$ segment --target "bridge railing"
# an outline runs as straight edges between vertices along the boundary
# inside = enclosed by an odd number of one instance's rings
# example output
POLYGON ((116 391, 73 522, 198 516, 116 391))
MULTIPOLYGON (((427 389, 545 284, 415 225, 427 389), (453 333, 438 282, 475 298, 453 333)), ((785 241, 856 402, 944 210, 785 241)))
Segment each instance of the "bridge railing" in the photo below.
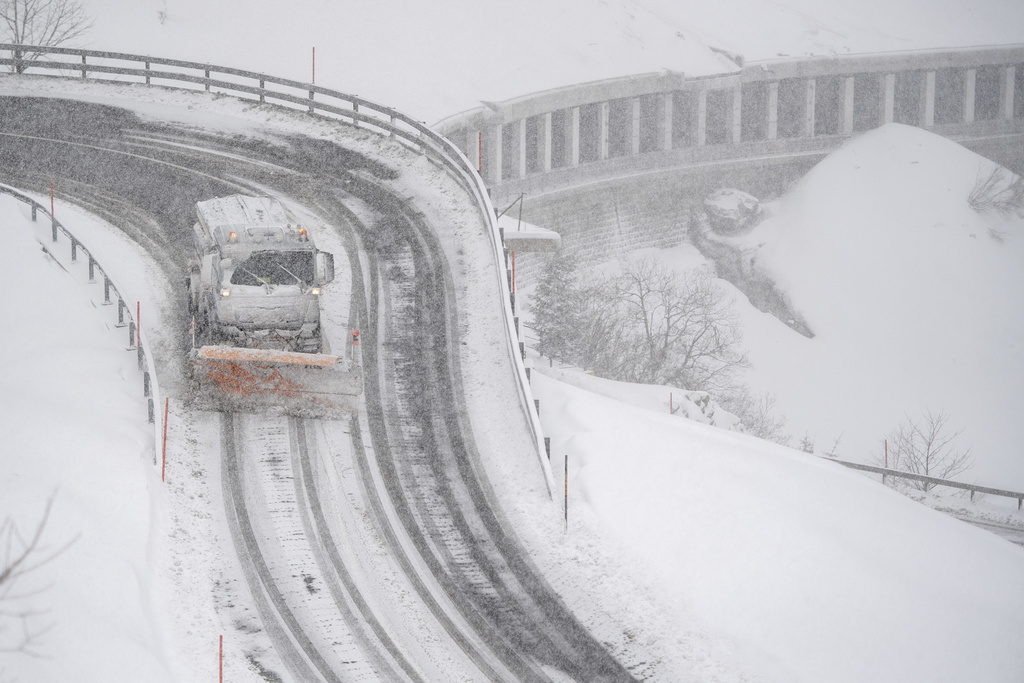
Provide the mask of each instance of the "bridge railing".
POLYGON ((10 44, 0 44, 0 67, 7 66, 13 73, 121 82, 125 81, 153 85, 173 84, 178 87, 250 97, 261 104, 270 102, 349 123, 395 139, 423 154, 452 175, 473 198, 487 228, 498 276, 498 286, 506 303, 502 310, 506 331, 507 350, 517 372, 520 401, 529 423, 550 493, 554 485, 547 459, 539 417, 519 349, 513 306, 504 271, 504 250, 493 207, 482 179, 459 148, 423 123, 397 110, 363 98, 312 84, 244 70, 202 63, 106 51, 10 44))

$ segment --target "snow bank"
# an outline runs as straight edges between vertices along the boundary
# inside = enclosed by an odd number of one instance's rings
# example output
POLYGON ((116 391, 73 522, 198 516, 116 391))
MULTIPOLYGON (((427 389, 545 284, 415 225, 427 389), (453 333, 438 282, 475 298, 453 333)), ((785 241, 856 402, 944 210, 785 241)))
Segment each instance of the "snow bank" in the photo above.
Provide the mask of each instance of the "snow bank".
POLYGON ((817 336, 809 341, 748 311, 745 340, 755 369, 749 377, 759 388, 775 393, 795 435, 807 430, 821 450, 842 434, 841 457, 867 462, 881 452, 880 440, 908 415, 915 419, 927 410, 947 412, 952 429, 963 429, 957 445, 974 449, 976 466, 962 478, 1001 488, 1024 491, 1024 460, 1018 453, 1024 437, 1024 422, 1018 418, 1024 406, 1024 353, 1024 311, 1018 301, 1024 286, 1024 219, 974 211, 967 201, 978 179, 995 165, 951 141, 920 129, 892 123, 858 137, 820 163, 783 198, 765 208, 770 217, 743 238, 761 270, 783 290, 817 336))
POLYGON ((752 438, 637 407, 535 374, 532 385, 542 402, 556 471, 562 471, 562 455, 568 453, 570 536, 589 526, 617 545, 638 585, 647 585, 675 624, 662 638, 703 626, 707 640, 731 645, 755 680, 800 681, 1016 681, 1024 667, 1018 636, 1024 629, 1024 549, 908 500, 889 489, 824 460, 752 438))
MULTIPOLYGON (((16 592, 42 591, 2 608, 30 609, 41 613, 28 621, 32 628, 52 626, 36 643, 41 659, 5 653, 0 668, 11 680, 46 681, 175 680, 153 612, 153 574, 148 560, 152 531, 158 516, 151 509, 151 487, 159 483, 154 463, 153 427, 146 422, 147 409, 135 352, 127 352, 127 330, 115 329, 116 307, 101 308, 102 285, 83 286, 45 253, 32 236, 32 228, 49 222, 30 223, 28 207, 6 196, 0 199, 0 269, 8 284, 0 305, 0 354, 6 359, 0 372, 0 519, 12 519, 23 534, 32 532, 41 519, 48 497, 54 496, 53 511, 43 537, 44 555, 70 542, 68 549, 27 577, 16 592)), ((19 636, 16 620, 3 615, 0 649, 19 636)))

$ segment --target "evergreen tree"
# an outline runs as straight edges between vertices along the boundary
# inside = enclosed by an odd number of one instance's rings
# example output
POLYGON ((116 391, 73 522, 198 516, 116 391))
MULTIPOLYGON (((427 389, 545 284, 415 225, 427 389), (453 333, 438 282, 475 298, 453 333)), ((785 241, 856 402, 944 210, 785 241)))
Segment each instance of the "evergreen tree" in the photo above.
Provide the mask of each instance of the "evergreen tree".
POLYGON ((560 251, 548 257, 534 295, 531 310, 533 317, 533 329, 539 338, 538 350, 542 355, 568 362, 575 362, 576 339, 583 328, 583 317, 580 309, 581 289, 578 283, 578 264, 574 253, 560 251))

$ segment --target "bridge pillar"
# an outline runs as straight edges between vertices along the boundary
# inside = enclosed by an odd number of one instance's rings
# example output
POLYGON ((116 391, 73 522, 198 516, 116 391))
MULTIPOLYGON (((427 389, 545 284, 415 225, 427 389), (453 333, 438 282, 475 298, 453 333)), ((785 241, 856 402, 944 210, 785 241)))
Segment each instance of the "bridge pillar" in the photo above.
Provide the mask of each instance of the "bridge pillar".
POLYGON ((935 123, 935 85, 936 71, 926 71, 921 82, 922 87, 920 124, 922 127, 929 128, 933 127, 935 123))
POLYGON ((488 132, 485 148, 487 151, 486 177, 489 184, 493 186, 500 184, 503 180, 502 174, 503 156, 503 126, 500 124, 495 124, 488 132))
POLYGON ((776 140, 778 137, 778 111, 779 85, 778 81, 771 81, 768 85, 767 120, 767 130, 766 134, 768 140, 776 140))
POLYGON ((706 145, 707 119, 707 96, 708 92, 705 88, 698 91, 697 106, 696 127, 695 136, 696 146, 701 147, 706 145))
POLYGON ((802 136, 810 138, 815 136, 816 85, 816 80, 812 78, 805 81, 804 114, 802 136))
POLYGON ((1014 91, 1016 75, 1016 71, 1015 66, 1011 65, 1003 68, 1002 76, 1000 80, 1000 118, 1007 120, 1012 120, 1014 113, 1014 91))
POLYGON ((674 92, 669 92, 660 94, 660 116, 658 119, 658 126, 659 148, 663 151, 671 151, 673 146, 674 92))
POLYGON ((630 149, 632 155, 639 155, 640 151, 640 135, 641 113, 641 102, 639 97, 631 99, 631 125, 630 138, 631 142, 630 149))
POLYGON ((609 130, 610 102, 604 101, 599 104, 599 160, 607 160, 609 157, 609 130))
POLYGON ((526 151, 527 153, 527 121, 525 118, 519 120, 517 125, 518 129, 518 153, 517 178, 524 178, 526 175, 527 163, 526 151))
POLYGON ((740 144, 742 137, 742 92, 741 85, 737 84, 733 89, 732 106, 730 115, 731 123, 731 142, 734 144, 740 144))
POLYGON ((842 92, 843 100, 842 116, 840 130, 841 134, 846 135, 852 135, 854 127, 854 109, 855 87, 855 80, 853 76, 843 77, 843 88, 842 92))
POLYGON ((552 167, 552 112, 547 112, 541 116, 537 130, 537 163, 538 167, 541 171, 546 173, 551 171, 552 167))
POLYGON ((567 167, 577 167, 580 162, 580 107, 573 107, 566 111, 568 112, 564 118, 565 128, 564 135, 566 142, 565 147, 566 159, 564 160, 567 167))
POLYGON ((466 155, 473 168, 480 172, 482 169, 482 132, 474 129, 470 129, 466 131, 466 138, 465 145, 466 155))
POLYGON ((895 96, 895 73, 887 73, 882 76, 883 81, 882 88, 883 93, 881 105, 882 109, 881 116, 882 125, 894 122, 895 96))
POLYGON ((975 107, 977 70, 972 68, 970 69, 965 69, 963 83, 964 90, 963 95, 963 114, 962 119, 964 123, 973 123, 975 119, 975 107))

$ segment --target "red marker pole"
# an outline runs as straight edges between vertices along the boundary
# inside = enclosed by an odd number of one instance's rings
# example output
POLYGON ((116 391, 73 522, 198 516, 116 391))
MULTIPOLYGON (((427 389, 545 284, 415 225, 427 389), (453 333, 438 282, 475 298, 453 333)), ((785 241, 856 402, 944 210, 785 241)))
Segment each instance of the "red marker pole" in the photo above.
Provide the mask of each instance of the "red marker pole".
POLYGON ((137 300, 136 326, 137 336, 137 346, 141 346, 141 330, 140 307, 140 302, 137 300))
POLYGON ((478 173, 482 171, 482 132, 478 132, 478 173))
POLYGON ((165 482, 166 451, 167 435, 167 426, 169 410, 169 396, 165 400, 165 412, 163 424, 163 445, 162 462, 161 481, 165 482))
POLYGON ((884 440, 885 456, 885 468, 888 468, 888 452, 887 439, 884 440))
POLYGON ((54 194, 53 183, 54 182, 50 181, 51 208, 51 219, 55 218, 54 199, 54 194))
POLYGON ((219 639, 220 642, 219 647, 219 679, 220 683, 223 683, 223 635, 221 635, 219 639))
POLYGON ((513 250, 511 251, 512 271, 512 294, 515 294, 515 285, 516 281, 515 270, 515 251, 513 250))
POLYGON ((568 456, 567 453, 563 461, 565 461, 564 468, 564 508, 565 530, 567 533, 568 519, 568 456))
POLYGON ((312 49, 312 78, 311 83, 315 85, 315 45, 312 49))

